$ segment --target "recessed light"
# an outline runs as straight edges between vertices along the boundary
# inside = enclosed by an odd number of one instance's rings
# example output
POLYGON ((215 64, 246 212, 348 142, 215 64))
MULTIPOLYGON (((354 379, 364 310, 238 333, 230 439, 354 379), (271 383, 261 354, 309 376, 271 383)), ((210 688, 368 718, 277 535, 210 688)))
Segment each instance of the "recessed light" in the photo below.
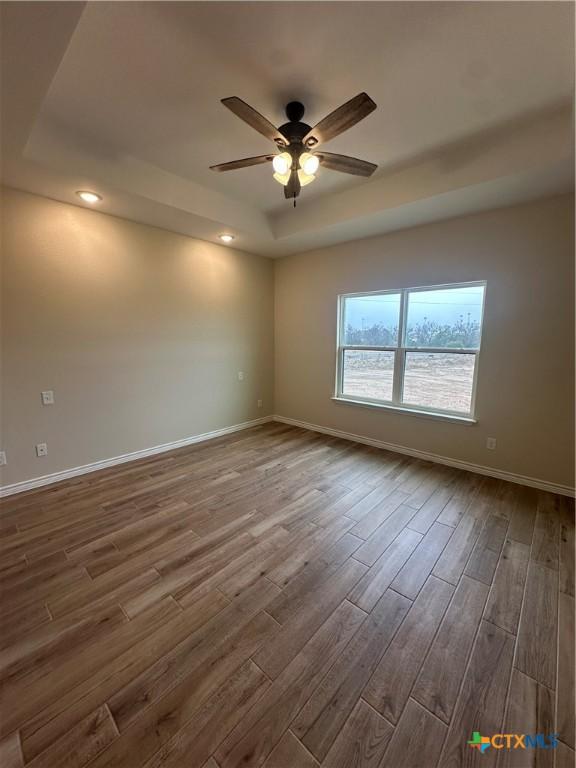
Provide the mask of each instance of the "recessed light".
POLYGON ((89 191, 81 191, 83 190, 75 192, 84 202, 92 204, 96 203, 102 200, 101 196, 93 192, 89 191))
POLYGON ((233 235, 229 234, 222 234, 218 236, 223 242, 228 243, 232 242, 235 239, 233 235))

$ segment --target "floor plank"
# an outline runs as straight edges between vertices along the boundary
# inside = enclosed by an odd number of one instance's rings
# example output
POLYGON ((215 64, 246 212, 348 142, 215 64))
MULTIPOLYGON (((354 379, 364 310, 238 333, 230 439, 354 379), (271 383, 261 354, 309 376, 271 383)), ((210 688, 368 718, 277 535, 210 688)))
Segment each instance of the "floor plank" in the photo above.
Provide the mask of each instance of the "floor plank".
POLYGON ((561 504, 559 566, 560 570, 560 591, 568 594, 573 597, 575 596, 575 560, 574 556, 575 546, 575 521, 574 504, 573 500, 567 499, 562 499, 561 504))
POLYGON ((486 619, 513 634, 517 633, 520 615, 524 594, 524 589, 531 547, 507 538, 496 571, 493 584, 485 614, 486 619))
MULTIPOLYGON (((391 725, 363 700, 359 700, 340 732, 330 751, 322 764, 323 768, 378 768, 394 731, 391 725)), ((296 768, 299 764, 293 763, 283 768, 296 768)))
MULTIPOLYGON (((241 640, 233 645, 229 644, 217 658, 212 657, 211 662, 186 674, 148 706, 142 701, 134 702, 128 712, 124 711, 122 720, 118 721, 118 715, 112 710, 114 718, 119 725, 120 735, 109 747, 92 761, 91 768, 109 768, 117 765, 142 766, 167 742, 210 706, 211 697, 215 695, 222 684, 243 664, 265 639, 270 630, 269 623, 261 612, 252 619, 241 633, 241 640)), ((258 671, 258 686, 263 678, 263 673, 258 671)))
POLYGON ((294 735, 288 730, 267 759, 264 764, 264 768, 318 768, 319 764, 306 750, 294 735))
POLYGON ((554 752, 554 756, 555 760, 554 764, 554 768, 573 768, 576 764, 576 756, 574 750, 573 750, 561 742, 560 742, 554 752))
POLYGON ((323 760, 360 696, 361 692, 381 658, 409 609, 411 601, 391 591, 387 591, 364 622, 341 656, 336 662, 293 723, 292 728, 295 734, 319 761, 323 760))
POLYGON ((501 732, 508 685, 511 673, 514 647, 514 638, 510 634, 488 622, 482 620, 471 658, 457 702, 438 768, 468 768, 495 764, 495 751, 490 749, 484 754, 470 747, 467 742, 475 731, 488 735, 501 732))
POLYGON ((228 679, 223 684, 197 713, 185 726, 163 743, 160 749, 145 764, 142 768, 177 768, 183 765, 201 765, 214 751, 222 739, 222 733, 227 733, 240 721, 243 716, 263 694, 269 686, 269 682, 264 674, 258 669, 254 663, 248 660, 228 679))
POLYGON ((51 768, 64 765, 74 768, 81 768, 114 741, 118 734, 116 726, 108 708, 103 706, 85 718, 61 738, 30 762, 26 764, 38 768, 51 768))
POLYGON ((57 765, 78 768, 258 768, 463 768, 467 766, 518 765, 517 754, 491 749, 483 756, 466 744, 474 730, 495 734, 502 728, 556 730, 563 739, 556 750, 531 750, 530 766, 573 765, 573 701, 574 501, 278 423, 270 424, 3 499, 0 515, 0 608, 0 763, 8 768, 57 765))
POLYGON ((255 657, 255 661, 266 673, 272 679, 276 678, 288 665, 314 633, 336 608, 367 570, 363 565, 350 559, 330 578, 308 593, 294 609, 293 613, 282 625, 282 629, 277 631, 276 635, 255 657))
POLYGON ((416 514, 416 510, 412 507, 402 504, 383 522, 357 551, 354 557, 368 566, 372 566, 397 536, 416 514))
POLYGON ((311 695, 330 667, 346 646, 365 617, 365 613, 345 600, 303 649, 276 680, 267 692, 217 749, 215 756, 221 768, 230 768, 240 765, 248 767, 261 765, 276 745, 298 712, 311 695))
POLYGON ((573 663, 575 644, 575 599, 566 593, 559 593, 559 650, 558 665, 561 672, 558 677, 557 720, 556 730, 561 740, 574 750, 575 744, 575 731, 576 727, 575 712, 575 680, 573 663))
POLYGON ((376 562, 360 580, 349 594, 349 599, 365 611, 370 612, 387 589, 419 543, 423 536, 407 528, 402 530, 399 534, 376 562))
POLYGON ((558 572, 536 562, 531 562, 529 566, 523 611, 518 636, 518 644, 515 666, 526 674, 552 689, 556 689, 557 643, 558 600, 558 572))
MULTIPOLYGON (((543 734, 548 735, 554 733, 554 692, 542 685, 518 670, 514 668, 510 688, 509 697, 503 732, 514 734, 543 734)), ((553 768, 554 758, 554 751, 550 749, 516 749, 502 749, 498 761, 498 768, 553 768)))
MULTIPOLYGON (((432 525, 437 519, 452 496, 452 489, 441 486, 434 491, 434 492, 425 502, 420 508, 417 514, 412 519, 409 524, 410 528, 422 534, 426 534, 432 525)), ((407 505, 414 506, 408 498, 407 505)))
POLYGON ((19 732, 15 731, 10 734, 0 741, 0 765, 4 768, 22 768, 24 765, 19 732))
POLYGON ((495 514, 490 514, 473 549, 464 572, 469 576, 490 585, 491 584, 505 538, 508 523, 507 519, 495 514))
POLYGON ((414 700, 410 699, 405 708, 380 767, 385 768, 429 768, 435 764, 441 749, 447 727, 414 700))
POLYGON ((464 576, 458 586, 412 691, 412 697, 443 721, 449 724, 482 614, 488 593, 488 587, 482 583, 464 576))
POLYGON ((453 586, 431 576, 410 609, 398 632, 366 686, 362 695, 364 699, 394 725, 398 722, 429 647, 433 639, 454 591, 453 586))
MULTIPOLYGON (((227 605, 229 601, 217 593, 211 593, 194 605, 194 610, 180 611, 170 619, 161 615, 159 625, 147 623, 148 633, 138 641, 138 654, 130 647, 101 666, 79 684, 54 699, 35 716, 28 720, 22 730, 25 756, 28 760, 40 753, 69 730, 80 720, 112 698, 161 658, 168 655, 185 637, 194 633, 227 605)), ((157 606, 150 611, 157 613, 157 606)))
POLYGON ((537 496, 538 492, 535 489, 521 486, 516 486, 513 490, 513 502, 508 533, 508 537, 512 540, 530 546, 532 542, 537 505, 537 496))
POLYGON ((539 497, 531 553, 531 560, 554 569, 559 570, 559 542, 560 522, 559 511, 561 502, 558 496, 540 491, 539 497))
POLYGON ((369 538, 377 529, 408 497, 406 493, 396 490, 388 494, 384 499, 379 501, 374 507, 361 518, 351 530, 351 533, 365 540, 369 538))
POLYGON ((261 584, 250 596, 245 607, 232 603, 194 633, 188 636, 170 652, 132 681, 109 700, 109 706, 120 731, 124 731, 145 710, 156 703, 160 704, 167 694, 188 679, 201 681, 211 664, 228 662, 237 655, 240 659, 246 652, 248 657, 258 650, 264 641, 273 638, 277 628, 276 623, 261 610, 276 593, 276 589, 270 584, 261 584))
POLYGON ((392 582, 391 588, 410 599, 415 599, 431 572, 437 560, 453 533, 453 528, 434 522, 431 527, 392 582))
POLYGON ((472 514, 465 514, 460 518, 457 527, 435 565, 433 571, 434 575, 452 584, 457 585, 471 553, 483 527, 483 520, 475 518, 472 514))
POLYGON ((2 710, 3 716, 0 720, 0 729, 10 732, 16 726, 21 725, 24 731, 28 722, 74 688, 81 686, 84 681, 103 668, 115 657, 132 648, 145 636, 166 621, 179 614, 181 610, 173 600, 165 600, 155 606, 132 623, 124 624, 110 634, 105 642, 99 644, 96 650, 89 648, 81 651, 48 675, 35 682, 31 687, 16 685, 2 691, 2 710), (10 707, 5 702, 10 701, 10 707))

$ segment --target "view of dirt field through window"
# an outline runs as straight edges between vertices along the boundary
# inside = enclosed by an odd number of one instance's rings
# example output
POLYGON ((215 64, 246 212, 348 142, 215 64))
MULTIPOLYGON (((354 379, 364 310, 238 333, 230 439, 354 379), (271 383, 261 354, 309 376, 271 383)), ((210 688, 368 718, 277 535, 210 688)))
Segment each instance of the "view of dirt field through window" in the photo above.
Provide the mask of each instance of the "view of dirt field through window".
MULTIPOLYGON (((466 413, 470 413, 475 360, 475 354, 407 352, 404 382, 403 402, 408 405, 416 405, 466 413)), ((394 353, 386 352, 355 350, 346 350, 344 359, 343 382, 342 393, 354 397, 390 401, 392 397, 392 387, 394 363, 394 353)))
POLYGON ((341 335, 342 353, 340 359, 340 394, 350 397, 464 414, 472 414, 476 354, 480 346, 482 312, 485 284, 474 284, 412 289, 343 297, 341 335), (394 384, 395 365, 399 366, 397 388, 394 384))

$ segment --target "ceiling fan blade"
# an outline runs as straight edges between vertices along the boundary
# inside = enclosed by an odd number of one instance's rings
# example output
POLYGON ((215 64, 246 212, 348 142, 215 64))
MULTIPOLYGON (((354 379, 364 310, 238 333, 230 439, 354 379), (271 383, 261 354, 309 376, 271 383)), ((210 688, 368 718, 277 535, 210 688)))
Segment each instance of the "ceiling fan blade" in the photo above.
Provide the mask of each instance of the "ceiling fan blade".
POLYGON ((281 146, 286 146, 286 140, 273 124, 253 108, 241 99, 237 97, 229 97, 221 100, 222 103, 236 115, 245 122, 261 134, 281 146))
POLYGON ((289 181, 284 187, 284 193, 286 198, 289 199, 298 197, 301 189, 301 184, 299 179, 297 170, 292 170, 289 181))
POLYGON ((359 176, 368 177, 372 175, 378 166, 375 164, 355 158, 343 155, 324 152, 315 153, 322 166, 328 169, 359 176))
POLYGON ((275 155, 264 155, 246 158, 216 165, 210 167, 210 169, 218 172, 234 170, 242 168, 256 165, 272 161, 274 156, 275 155))
POLYGON ((302 142, 308 147, 327 142, 353 126, 376 109, 376 104, 366 93, 362 92, 335 110, 324 118, 306 134, 302 142))

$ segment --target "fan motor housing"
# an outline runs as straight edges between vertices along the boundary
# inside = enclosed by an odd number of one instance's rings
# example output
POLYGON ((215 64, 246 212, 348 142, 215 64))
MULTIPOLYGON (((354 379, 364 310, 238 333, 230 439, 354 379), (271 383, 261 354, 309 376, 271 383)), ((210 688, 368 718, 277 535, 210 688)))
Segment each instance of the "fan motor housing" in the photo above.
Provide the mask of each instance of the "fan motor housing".
POLYGON ((278 128, 279 132, 291 143, 295 143, 302 142, 302 140, 311 129, 311 128, 308 124, 298 121, 291 121, 286 123, 278 128))
POLYGON ((301 102, 293 101, 286 105, 285 112, 288 119, 288 122, 278 128, 279 132, 291 143, 299 144, 302 140, 307 134, 311 130, 311 126, 301 121, 305 111, 304 105, 301 102))

